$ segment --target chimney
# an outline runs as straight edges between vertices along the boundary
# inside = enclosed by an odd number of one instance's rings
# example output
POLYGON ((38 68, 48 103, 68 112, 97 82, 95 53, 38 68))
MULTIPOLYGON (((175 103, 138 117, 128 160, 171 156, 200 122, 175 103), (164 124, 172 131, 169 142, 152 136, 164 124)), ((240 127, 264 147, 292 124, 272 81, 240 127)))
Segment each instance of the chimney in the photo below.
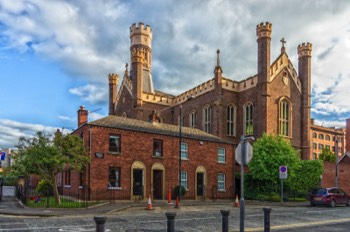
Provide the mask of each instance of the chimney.
POLYGON ((78 127, 79 127, 84 124, 88 122, 88 111, 84 109, 86 108, 84 106, 80 106, 80 109, 78 111, 78 127))

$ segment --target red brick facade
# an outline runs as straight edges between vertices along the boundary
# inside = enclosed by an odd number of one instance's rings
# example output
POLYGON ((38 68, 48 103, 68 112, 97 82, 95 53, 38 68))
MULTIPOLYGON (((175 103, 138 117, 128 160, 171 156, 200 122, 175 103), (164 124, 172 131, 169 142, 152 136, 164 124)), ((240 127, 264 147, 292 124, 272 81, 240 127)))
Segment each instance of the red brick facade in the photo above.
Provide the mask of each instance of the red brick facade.
MULTIPOLYGON (((338 165, 338 187, 342 189, 348 193, 350 193, 350 183, 349 179, 350 173, 350 154, 346 152, 346 154, 342 156, 338 165)), ((322 176, 322 187, 331 187, 336 186, 336 168, 335 163, 329 162, 324 162, 324 172, 322 176)))
MULTIPOLYGON (((126 120, 129 126, 140 124, 136 129, 124 129, 109 125, 98 125, 99 120, 85 124, 73 133, 82 137, 85 145, 89 150, 88 154, 91 158, 91 165, 85 169, 81 179, 79 173, 71 173, 70 185, 64 188, 64 194, 80 191, 81 195, 88 194, 85 189, 90 189, 90 199, 134 199, 140 197, 134 193, 135 179, 140 178, 143 192, 142 197, 146 199, 149 195, 156 199, 167 199, 169 190, 173 191, 174 187, 179 184, 179 144, 178 127, 170 125, 165 127, 174 132, 171 133, 153 133, 162 125, 114 116, 107 116, 108 120, 115 120, 116 124, 120 120, 126 120), (120 187, 109 187, 109 170, 110 166, 119 168, 120 187), (109 145, 110 135, 118 135, 120 139, 120 152, 111 152, 109 145), (161 157, 156 157, 153 153, 154 147, 153 143, 155 139, 162 141, 163 152, 161 157), (150 132, 138 129, 146 125, 150 132), (133 175, 142 175, 137 178, 133 175)), ((181 161, 181 170, 187 172, 187 184, 188 192, 184 197, 188 199, 213 198, 234 198, 234 158, 233 145, 211 135, 206 136, 203 132, 194 129, 182 128, 185 130, 182 142, 188 144, 188 159, 181 161), (218 162, 218 148, 224 148, 226 158, 224 163, 218 162), (224 174, 224 191, 218 191, 218 174, 224 174), (203 179, 204 190, 199 186, 203 179), (196 133, 200 132, 200 136, 196 133)), ((63 184, 65 184, 65 174, 63 173, 63 184)))

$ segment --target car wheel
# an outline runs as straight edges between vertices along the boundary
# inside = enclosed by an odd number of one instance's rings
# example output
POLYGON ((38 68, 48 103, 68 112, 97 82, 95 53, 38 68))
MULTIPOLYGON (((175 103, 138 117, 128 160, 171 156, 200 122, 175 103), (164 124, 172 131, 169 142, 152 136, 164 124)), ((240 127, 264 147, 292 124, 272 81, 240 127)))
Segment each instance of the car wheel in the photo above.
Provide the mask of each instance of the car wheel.
POLYGON ((336 205, 336 204, 335 200, 332 200, 330 204, 330 205, 333 209, 336 205))

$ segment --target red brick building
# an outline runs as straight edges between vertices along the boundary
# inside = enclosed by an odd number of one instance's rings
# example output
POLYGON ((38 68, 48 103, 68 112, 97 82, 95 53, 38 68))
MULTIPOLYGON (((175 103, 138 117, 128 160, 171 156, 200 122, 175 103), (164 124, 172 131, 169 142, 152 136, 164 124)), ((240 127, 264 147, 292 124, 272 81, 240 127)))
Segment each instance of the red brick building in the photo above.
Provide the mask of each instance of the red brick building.
POLYGON ((135 199, 151 196, 156 199, 167 199, 169 191, 173 192, 174 187, 179 184, 179 158, 181 154, 181 184, 189 190, 184 197, 188 199, 219 198, 234 198, 234 157, 233 144, 229 143, 218 137, 194 128, 182 127, 181 153, 180 146, 179 126, 159 123, 154 113, 149 122, 111 115, 95 121, 87 122, 87 112, 82 106, 78 112, 79 128, 72 133, 82 137, 91 159, 90 165, 81 173, 72 172, 68 171, 62 174, 63 195, 69 192, 79 192, 81 196, 89 195, 88 199, 135 199))
POLYGON ((142 24, 133 24, 130 28, 130 54, 131 60, 130 71, 127 64, 123 78, 118 91, 119 79, 118 74, 109 74, 109 114, 147 121, 149 116, 154 111, 158 111, 161 122, 178 125, 180 114, 180 107, 182 107, 182 117, 185 126, 199 129, 236 144, 240 141, 241 136, 253 136, 258 139, 264 132, 268 134, 279 134, 290 140, 292 145, 300 151, 302 159, 310 159, 310 137, 311 59, 312 44, 308 43, 302 43, 297 47, 298 59, 298 70, 295 69, 286 52, 284 39, 281 40, 282 45, 280 54, 273 62, 270 55, 272 24, 267 22, 256 25, 257 45, 257 74, 240 81, 233 80, 223 75, 223 69, 220 64, 220 51, 217 50, 217 63, 214 69, 214 76, 203 83, 175 96, 154 89, 152 78, 152 31, 150 26, 142 24))
POLYGON ((350 175, 350 153, 348 151, 339 158, 338 168, 336 168, 336 164, 332 162, 324 162, 324 171, 322 177, 322 187, 329 187, 336 186, 336 176, 337 174, 338 183, 338 187, 344 190, 348 193, 350 193, 350 183, 349 179, 350 175))

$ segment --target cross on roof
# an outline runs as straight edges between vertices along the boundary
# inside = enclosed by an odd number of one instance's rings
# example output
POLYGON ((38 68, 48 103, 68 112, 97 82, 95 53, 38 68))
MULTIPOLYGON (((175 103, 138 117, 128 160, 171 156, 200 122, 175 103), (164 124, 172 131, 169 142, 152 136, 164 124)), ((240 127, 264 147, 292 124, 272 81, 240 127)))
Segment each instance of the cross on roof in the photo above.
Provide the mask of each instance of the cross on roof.
POLYGON ((286 42, 284 38, 284 37, 279 41, 282 43, 282 47, 284 47, 284 45, 286 42))

